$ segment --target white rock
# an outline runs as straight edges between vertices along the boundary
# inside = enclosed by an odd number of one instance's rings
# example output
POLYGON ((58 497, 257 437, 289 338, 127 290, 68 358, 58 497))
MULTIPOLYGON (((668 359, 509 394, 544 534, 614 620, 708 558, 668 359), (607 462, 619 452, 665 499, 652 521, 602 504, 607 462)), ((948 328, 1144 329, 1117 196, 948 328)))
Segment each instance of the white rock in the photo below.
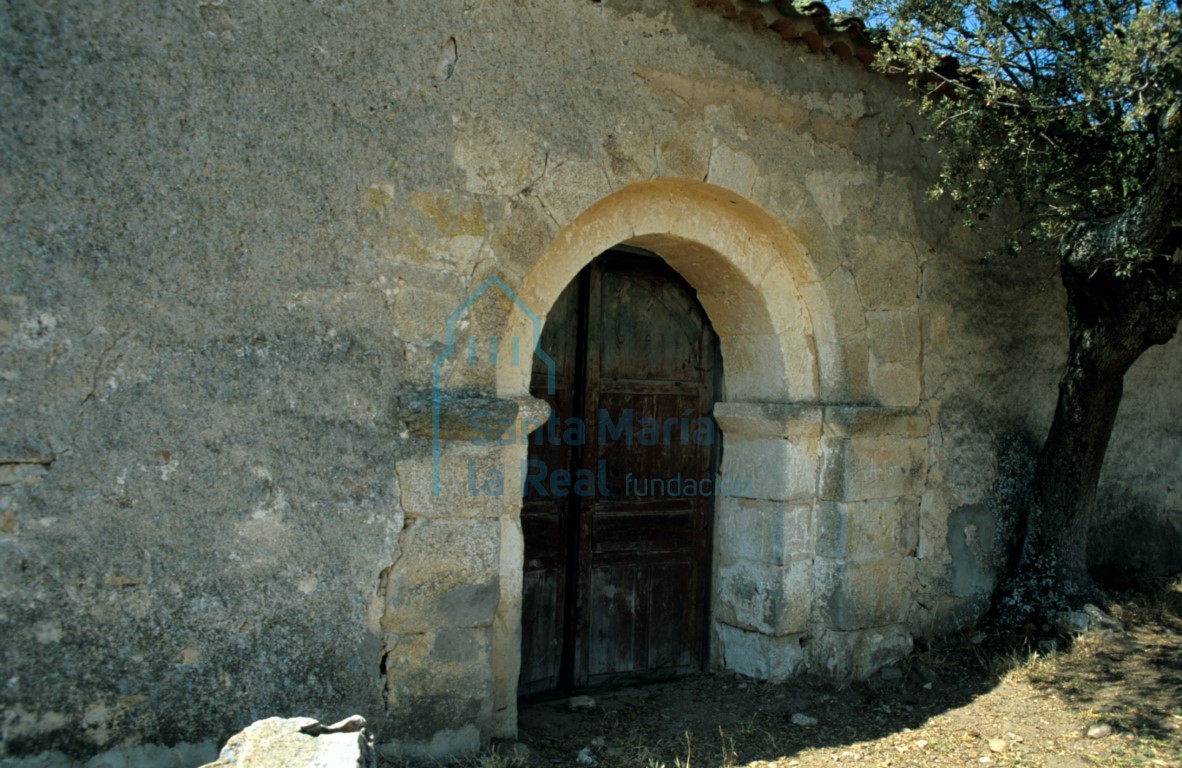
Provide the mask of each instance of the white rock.
POLYGON ((568 699, 566 703, 566 708, 572 712, 589 712, 596 709, 596 703, 594 699, 588 696, 580 695, 568 699))
POLYGON ((817 724, 818 720, 815 718, 802 713, 794 713, 791 718, 791 722, 795 725, 805 727, 810 727, 817 724))
POLYGON ((1064 611, 1059 613, 1055 616, 1054 625, 1056 630, 1063 634, 1081 634, 1087 631, 1089 626, 1089 618, 1087 614, 1081 611, 1064 611))
POLYGON ((365 730, 365 719, 356 715, 329 726, 324 726, 314 719, 302 717, 286 718, 273 717, 257 721, 229 739, 214 763, 208 764, 202 768, 324 768, 372 768, 375 764, 375 756, 371 742, 365 730))

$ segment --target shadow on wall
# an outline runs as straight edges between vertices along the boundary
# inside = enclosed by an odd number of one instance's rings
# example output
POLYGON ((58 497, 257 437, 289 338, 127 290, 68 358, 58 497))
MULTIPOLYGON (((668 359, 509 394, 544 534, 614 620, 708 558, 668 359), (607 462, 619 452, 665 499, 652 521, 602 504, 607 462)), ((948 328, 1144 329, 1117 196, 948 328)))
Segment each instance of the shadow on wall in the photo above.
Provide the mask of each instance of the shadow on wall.
POLYGON ((1156 581, 1182 572, 1182 511, 1154 507, 1119 497, 1113 492, 1102 493, 1097 503, 1098 513, 1089 533, 1088 559, 1090 570, 1105 582, 1127 587, 1144 586, 1156 581))

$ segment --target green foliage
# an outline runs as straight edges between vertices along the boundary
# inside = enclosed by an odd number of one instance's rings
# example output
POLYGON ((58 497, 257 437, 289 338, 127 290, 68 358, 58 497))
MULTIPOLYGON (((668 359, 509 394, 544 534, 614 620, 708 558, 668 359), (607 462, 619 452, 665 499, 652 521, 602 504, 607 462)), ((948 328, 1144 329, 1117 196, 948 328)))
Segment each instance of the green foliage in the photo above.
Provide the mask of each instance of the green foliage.
POLYGON ((920 102, 942 144, 943 172, 934 194, 947 195, 972 218, 982 216, 1000 200, 1015 199, 1032 217, 1013 233, 1020 239, 1058 237, 1072 222, 1105 219, 1124 211, 1145 187, 1160 144, 1181 132, 1176 115, 1182 96, 1182 27, 1177 0, 1051 0, 860 0, 859 10, 876 24, 888 27, 892 44, 880 57, 881 66, 925 76, 927 90, 940 92, 920 102))

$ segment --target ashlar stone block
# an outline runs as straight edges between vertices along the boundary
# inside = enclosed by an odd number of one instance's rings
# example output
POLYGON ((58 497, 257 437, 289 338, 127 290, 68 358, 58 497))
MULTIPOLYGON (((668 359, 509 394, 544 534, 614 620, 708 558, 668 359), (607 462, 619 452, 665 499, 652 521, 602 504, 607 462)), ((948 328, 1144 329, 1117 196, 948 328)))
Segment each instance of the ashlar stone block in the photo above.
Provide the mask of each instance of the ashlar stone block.
POLYGON ((401 703, 422 696, 447 691, 459 693, 487 688, 490 634, 487 628, 465 629, 450 628, 415 634, 400 634, 388 637, 388 649, 386 655, 388 690, 392 704, 401 703))
POLYGON ((817 440, 774 438, 734 439, 725 438, 721 473, 723 482, 730 480, 731 495, 752 498, 784 501, 810 499, 815 495, 818 469, 817 440))
POLYGON ((476 446, 467 442, 441 441, 439 456, 419 456, 398 462, 395 468, 400 485, 402 506, 407 514, 435 518, 496 518, 501 514, 507 498, 521 499, 520 469, 515 472, 506 472, 501 450, 493 446, 476 446))
POLYGON ((808 555, 812 549, 812 504, 723 497, 719 501, 716 519, 718 557, 724 563, 742 560, 775 565, 788 565, 794 558, 808 555))
POLYGON ((918 313, 910 311, 878 311, 866 313, 867 329, 872 351, 878 362, 893 363, 912 361, 919 357, 921 346, 920 321, 918 313))
POLYGON ((411 523, 402 536, 400 557, 387 574, 386 609, 380 622, 383 631, 404 634, 421 633, 446 627, 491 627, 499 598, 499 522, 494 520, 434 520, 420 519, 411 523))
POLYGON ((777 636, 807 631, 812 598, 811 561, 802 559, 783 566, 747 561, 740 561, 718 570, 718 602, 716 614, 719 622, 751 631, 777 636))
POLYGON ((864 679, 879 669, 906 657, 913 648, 912 635, 899 624, 852 631, 826 631, 819 634, 810 645, 810 656, 811 666, 826 673, 834 680, 864 679))
POLYGON ((914 556, 918 543, 920 501, 917 497, 898 499, 873 500, 861 502, 818 502, 816 506, 816 552, 820 555, 852 561, 872 560, 888 556, 914 556))
MULTIPOLYGON (((784 378, 791 375, 784 370, 784 362, 779 338, 773 335, 735 335, 725 337, 720 341, 724 367, 728 371, 743 372, 737 377, 739 390, 730 394, 736 397, 755 400, 784 400, 790 392, 784 378)), ((712 309, 707 304, 707 312, 712 309)))
POLYGON ((906 310, 915 307, 919 291, 919 270, 914 245, 902 239, 866 236, 858 238, 859 248, 855 255, 854 272, 863 304, 870 310, 906 310))
POLYGON ((778 682, 791 678, 803 670, 807 661, 802 634, 774 637, 723 624, 716 624, 716 632, 722 651, 721 663, 724 668, 754 679, 778 682))
POLYGON ((904 362, 883 362, 874 355, 870 355, 869 364, 869 384, 873 399, 885 406, 909 407, 918 405, 922 394, 922 367, 919 360, 904 362))
POLYGON ((885 557, 875 560, 851 562, 819 557, 814 564, 819 591, 818 599, 823 599, 829 626, 839 630, 849 630, 903 623, 913 603, 916 567, 915 559, 910 557, 885 557))
POLYGON ((822 462, 820 486, 821 498, 834 501, 859 501, 921 496, 926 479, 927 457, 927 441, 923 438, 889 436, 862 438, 823 437, 821 442, 822 462))

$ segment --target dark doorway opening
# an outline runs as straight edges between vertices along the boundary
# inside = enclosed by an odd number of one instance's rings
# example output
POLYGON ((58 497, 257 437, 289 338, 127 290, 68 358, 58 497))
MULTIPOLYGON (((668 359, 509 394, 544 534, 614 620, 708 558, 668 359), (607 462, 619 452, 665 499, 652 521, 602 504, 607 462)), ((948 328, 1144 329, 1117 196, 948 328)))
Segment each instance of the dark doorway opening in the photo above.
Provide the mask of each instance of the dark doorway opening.
POLYGON ((530 436, 521 519, 525 541, 522 622, 522 660, 518 695, 532 697, 584 688, 674 677, 702 670, 706 656, 713 483, 719 458, 720 438, 712 418, 713 404, 721 396, 722 368, 718 340, 692 288, 659 257, 634 249, 615 248, 595 259, 561 294, 548 316, 540 343, 555 363, 552 372, 535 363, 530 393, 551 402, 552 418, 530 436))

